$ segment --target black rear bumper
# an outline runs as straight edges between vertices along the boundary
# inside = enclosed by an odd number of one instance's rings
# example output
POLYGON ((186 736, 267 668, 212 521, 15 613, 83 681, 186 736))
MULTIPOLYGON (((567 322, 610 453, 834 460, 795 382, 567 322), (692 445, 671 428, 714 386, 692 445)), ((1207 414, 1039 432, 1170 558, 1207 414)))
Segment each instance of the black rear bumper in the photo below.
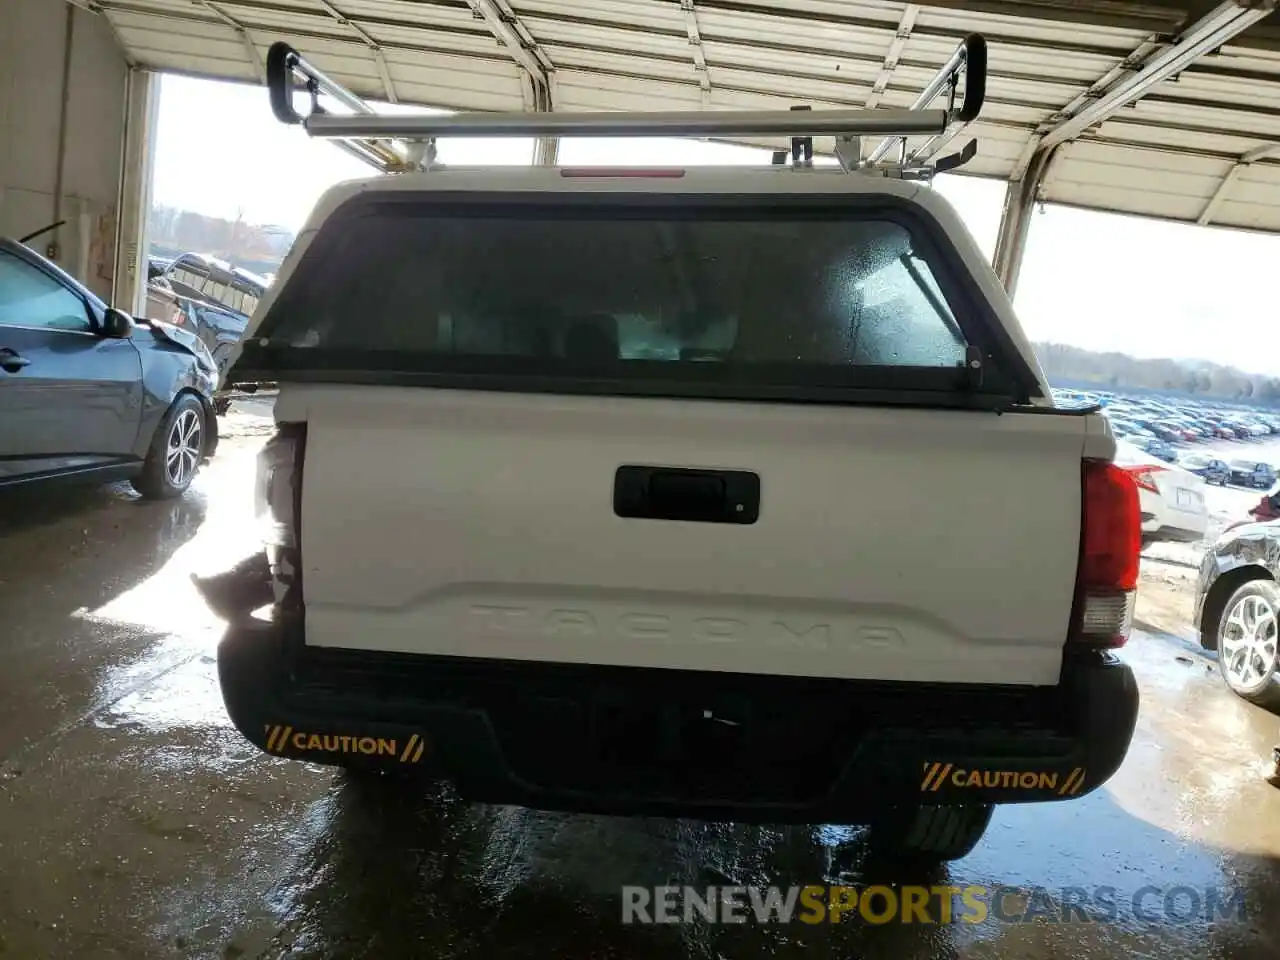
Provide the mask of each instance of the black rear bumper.
POLYGON ((1013 803, 1078 798, 1104 784, 1124 759, 1136 721, 1139 695, 1130 669, 1104 654, 1066 661, 1059 686, 1034 688, 878 683, 374 654, 303 647, 298 632, 254 620, 229 628, 219 648, 218 665, 223 696, 232 721, 249 740, 273 755, 321 763, 376 767, 448 779, 466 799, 548 809, 783 823, 860 822, 889 807, 917 804, 1013 803))

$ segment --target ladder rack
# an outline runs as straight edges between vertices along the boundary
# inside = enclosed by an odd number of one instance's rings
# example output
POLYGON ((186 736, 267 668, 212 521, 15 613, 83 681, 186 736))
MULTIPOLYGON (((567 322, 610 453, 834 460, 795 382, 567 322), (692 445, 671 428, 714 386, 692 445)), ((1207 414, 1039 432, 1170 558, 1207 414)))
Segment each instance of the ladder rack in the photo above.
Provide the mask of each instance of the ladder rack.
MULTIPOLYGON (((671 137, 712 138, 790 136, 793 166, 811 166, 813 136, 834 136, 836 156, 845 170, 913 179, 928 179, 935 173, 962 165, 976 153, 976 141, 971 140, 957 153, 939 157, 937 153, 979 116, 985 96, 988 51, 982 35, 966 36, 909 109, 849 109, 813 110, 807 107, 771 111, 595 112, 505 112, 426 115, 384 115, 311 64, 286 42, 275 42, 269 50, 266 64, 267 82, 273 113, 281 123, 301 126, 311 137, 326 139, 384 173, 430 169, 436 162, 436 138, 452 136, 495 137, 671 137), (298 80, 311 99, 309 113, 300 113, 293 102, 298 80), (327 95, 351 113, 330 113, 321 106, 320 97, 327 95), (865 159, 861 156, 862 137, 883 138, 865 159), (908 138, 926 138, 922 144, 909 149, 908 138), (944 105, 934 107, 934 102, 945 95, 944 105)), ((786 151, 775 155, 775 163, 786 161, 786 151)))

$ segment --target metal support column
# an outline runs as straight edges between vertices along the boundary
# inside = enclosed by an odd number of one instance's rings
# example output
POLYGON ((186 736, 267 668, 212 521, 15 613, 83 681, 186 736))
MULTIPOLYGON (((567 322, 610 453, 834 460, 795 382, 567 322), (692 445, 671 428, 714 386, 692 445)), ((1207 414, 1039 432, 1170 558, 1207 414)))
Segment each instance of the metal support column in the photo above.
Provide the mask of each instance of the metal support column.
POLYGON ((148 219, 150 211, 159 100, 159 82, 157 74, 135 67, 130 69, 127 80, 125 102, 125 125, 116 213, 115 254, 112 293, 112 305, 141 316, 145 306, 148 219))
MULTIPOLYGON (((556 166, 558 162, 558 151, 560 140, 559 136, 542 136, 535 139, 533 163, 537 166, 556 166)), ((534 109, 539 112, 552 112, 554 108, 551 91, 551 79, 549 75, 540 82, 537 78, 532 78, 534 109)))
POLYGON ((993 266, 999 278, 1011 299, 1015 293, 1031 225, 1031 218, 1038 200, 1040 190, 1058 148, 1054 146, 1045 151, 1035 153, 1023 177, 1008 184, 999 228, 993 266))
MULTIPOLYGON (((525 84, 525 110, 548 113, 554 110, 553 81, 555 66, 530 30, 520 18, 507 0, 465 0, 476 17, 485 21, 493 35, 522 70, 525 84)), ((558 156, 558 138, 553 136, 539 137, 535 144, 534 165, 555 166, 558 156)))

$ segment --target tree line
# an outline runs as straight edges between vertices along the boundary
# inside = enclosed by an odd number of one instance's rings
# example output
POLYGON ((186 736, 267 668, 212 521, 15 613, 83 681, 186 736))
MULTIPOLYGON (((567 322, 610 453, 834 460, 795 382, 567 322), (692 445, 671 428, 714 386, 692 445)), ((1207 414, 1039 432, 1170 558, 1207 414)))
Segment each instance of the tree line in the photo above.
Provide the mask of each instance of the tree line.
POLYGON ((1036 343, 1034 347, 1050 383, 1066 382, 1092 385, 1104 389, 1168 392, 1224 400, 1280 405, 1280 378, 1247 373, 1236 368, 1202 361, 1181 361, 1170 359, 1143 359, 1119 352, 1098 352, 1058 343, 1036 343))
POLYGON ((210 254, 235 264, 254 263, 280 263, 295 238, 293 233, 281 227, 251 223, 245 219, 243 211, 238 211, 234 219, 213 217, 158 203, 151 211, 148 225, 151 243, 168 248, 210 254))

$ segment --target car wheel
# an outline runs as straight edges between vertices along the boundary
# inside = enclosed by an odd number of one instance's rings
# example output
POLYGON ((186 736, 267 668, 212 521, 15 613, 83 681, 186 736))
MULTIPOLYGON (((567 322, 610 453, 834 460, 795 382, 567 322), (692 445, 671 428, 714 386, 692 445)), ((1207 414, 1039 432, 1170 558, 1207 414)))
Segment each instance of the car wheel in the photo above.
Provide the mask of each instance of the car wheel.
POLYGON ((1219 668, 1229 688, 1243 699, 1264 706, 1280 706, 1280 696, 1276 688, 1278 621, 1280 614, 1280 586, 1269 580, 1254 580, 1238 588, 1228 601, 1218 627, 1217 646, 1219 668))
POLYGON ((874 856, 900 860, 940 862, 959 859, 970 853, 981 839, 989 824, 993 810, 992 804, 971 804, 955 806, 922 806, 891 812, 869 824, 866 840, 869 852, 874 856))
POLYGON ((146 499, 165 499, 179 496, 190 486, 204 453, 206 424, 204 407, 198 398, 190 394, 183 394, 177 398, 164 417, 154 435, 141 474, 132 482, 135 489, 146 499))

